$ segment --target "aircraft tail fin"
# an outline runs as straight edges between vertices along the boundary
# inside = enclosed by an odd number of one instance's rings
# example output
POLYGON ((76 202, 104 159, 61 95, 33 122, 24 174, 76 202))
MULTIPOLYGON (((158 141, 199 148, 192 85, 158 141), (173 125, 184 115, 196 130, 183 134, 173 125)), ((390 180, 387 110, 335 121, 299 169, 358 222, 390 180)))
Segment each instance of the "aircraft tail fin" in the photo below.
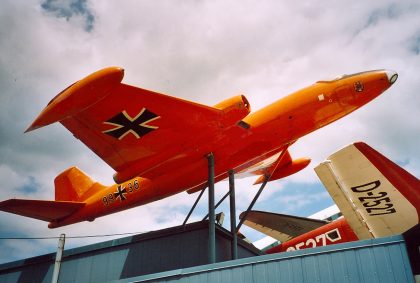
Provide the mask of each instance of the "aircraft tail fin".
POLYGON ((85 203, 81 202, 57 201, 32 200, 16 199, 10 199, 0 203, 0 210, 7 212, 16 214, 37 219, 50 222, 60 219, 69 215, 73 213, 85 205, 85 203))
POLYGON ((420 207, 420 181, 415 177, 363 142, 357 142, 346 147, 329 156, 327 160, 318 165, 315 169, 317 174, 359 239, 365 239, 388 236, 402 233, 419 223, 420 207))
POLYGON ((76 167, 71 167, 60 174, 56 177, 54 181, 55 187, 55 201, 82 201, 84 200, 98 190, 104 187, 100 184, 96 182, 79 169, 76 167))

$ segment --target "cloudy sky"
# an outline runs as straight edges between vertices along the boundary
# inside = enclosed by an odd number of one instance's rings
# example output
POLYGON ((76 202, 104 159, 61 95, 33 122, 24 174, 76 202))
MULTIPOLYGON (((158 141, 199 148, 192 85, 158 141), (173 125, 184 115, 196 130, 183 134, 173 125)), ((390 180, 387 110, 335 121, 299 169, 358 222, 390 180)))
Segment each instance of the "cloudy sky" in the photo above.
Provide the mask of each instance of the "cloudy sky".
MULTIPOLYGON (((416 175, 420 176, 420 119, 420 4, 417 0, 387 1, 164 1, 4 0, 0 4, 0 179, 2 183, 0 200, 16 198, 54 199, 53 178, 70 166, 76 165, 101 183, 112 184, 112 170, 58 123, 26 134, 22 133, 53 96, 70 84, 103 67, 120 66, 125 68, 125 83, 210 105, 240 93, 245 94, 255 110, 320 79, 367 70, 386 68, 398 71, 399 79, 393 87, 374 101, 343 119, 299 140, 290 151, 296 157, 310 156, 313 160, 307 169, 287 179, 269 183, 255 209, 306 216, 331 205, 331 200, 314 173, 313 167, 334 151, 357 140, 365 141, 416 175)), ((0 213, 0 237, 30 237, 94 235, 148 231, 181 224, 196 196, 183 193, 152 204, 98 219, 92 223, 82 223, 52 230, 47 228, 47 223, 6 213, 0 213)), ((56 240, 0 240, 0 263, 56 251, 56 240)), ((244 210, 257 189, 251 185, 256 178, 249 178, 237 182, 237 212, 244 210)), ((68 239, 66 249, 110 238, 68 239)), ((200 220, 205 213, 207 200, 203 198, 191 221, 200 220)), ((219 197, 227 191, 227 184, 222 182, 215 187, 219 197)), ((244 232, 254 241, 263 236, 245 228, 244 232)), ((227 203, 218 210, 228 213, 227 203)))

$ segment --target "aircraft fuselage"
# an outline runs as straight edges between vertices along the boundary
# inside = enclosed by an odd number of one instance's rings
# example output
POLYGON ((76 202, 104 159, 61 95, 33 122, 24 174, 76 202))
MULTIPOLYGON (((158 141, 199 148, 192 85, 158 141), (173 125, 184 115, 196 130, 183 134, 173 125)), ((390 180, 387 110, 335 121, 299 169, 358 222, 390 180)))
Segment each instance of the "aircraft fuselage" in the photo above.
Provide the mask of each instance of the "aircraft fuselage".
POLYGON ((64 219, 50 223, 49 227, 53 228, 95 218, 151 202, 188 190, 205 186, 207 179, 207 162, 206 155, 212 152, 215 158, 215 171, 216 181, 223 179, 227 176, 227 172, 232 169, 236 172, 242 171, 281 151, 298 139, 352 112, 378 96, 393 84, 396 78, 394 72, 379 70, 360 73, 328 81, 321 81, 287 96, 247 116, 238 124, 226 129, 220 129, 220 133, 216 135, 199 137, 192 137, 192 141, 183 152, 174 152, 171 157, 140 172, 130 172, 123 177, 128 180, 102 189, 85 200, 85 207, 64 219))

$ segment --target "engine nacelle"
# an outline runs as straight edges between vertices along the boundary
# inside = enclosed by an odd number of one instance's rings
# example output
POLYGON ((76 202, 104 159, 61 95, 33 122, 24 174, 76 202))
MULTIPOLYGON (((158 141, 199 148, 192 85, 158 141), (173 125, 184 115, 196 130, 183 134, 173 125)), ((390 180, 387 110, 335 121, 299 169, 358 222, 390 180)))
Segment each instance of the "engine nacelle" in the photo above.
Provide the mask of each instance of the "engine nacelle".
POLYGON ((244 95, 237 95, 239 96, 232 97, 219 103, 213 106, 223 112, 224 117, 222 120, 222 127, 226 127, 237 124, 241 120, 247 116, 251 111, 250 105, 248 101, 244 95))

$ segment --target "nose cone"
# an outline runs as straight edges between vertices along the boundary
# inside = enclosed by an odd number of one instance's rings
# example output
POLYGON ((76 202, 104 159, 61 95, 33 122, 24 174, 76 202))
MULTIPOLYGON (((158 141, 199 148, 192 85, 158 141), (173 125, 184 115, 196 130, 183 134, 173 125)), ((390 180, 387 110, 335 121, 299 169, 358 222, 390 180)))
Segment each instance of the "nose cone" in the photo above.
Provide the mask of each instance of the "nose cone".
POLYGON ((398 75, 395 71, 389 70, 385 70, 385 72, 387 76, 388 80, 391 85, 397 80, 398 76, 398 75))

